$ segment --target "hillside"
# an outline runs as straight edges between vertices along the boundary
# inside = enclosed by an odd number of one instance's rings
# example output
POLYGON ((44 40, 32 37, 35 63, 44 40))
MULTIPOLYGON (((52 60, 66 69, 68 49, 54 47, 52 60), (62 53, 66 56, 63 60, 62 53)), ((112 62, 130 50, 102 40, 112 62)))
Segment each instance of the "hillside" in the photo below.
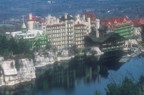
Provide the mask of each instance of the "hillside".
POLYGON ((60 15, 66 12, 71 13, 69 14, 83 13, 84 10, 90 10, 95 11, 95 12, 97 15, 97 17, 102 18, 116 16, 129 15, 127 16, 134 17, 143 16, 144 12, 143 5, 144 7, 144 0, 106 0, 0 0, 0 11, 1 9, 0 15, 0 19, 5 19, 13 17, 18 17, 22 15, 26 15, 30 12, 34 13, 36 15, 47 16, 45 15, 51 14, 56 15, 60 15))

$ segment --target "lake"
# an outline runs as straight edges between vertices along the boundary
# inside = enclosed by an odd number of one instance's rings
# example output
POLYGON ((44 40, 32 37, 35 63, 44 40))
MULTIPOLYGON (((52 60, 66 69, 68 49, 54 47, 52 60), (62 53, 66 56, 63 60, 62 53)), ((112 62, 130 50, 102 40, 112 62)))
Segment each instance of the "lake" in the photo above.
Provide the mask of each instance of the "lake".
POLYGON ((103 61, 104 63, 102 63, 103 58, 101 57, 100 60, 97 59, 91 59, 91 63, 89 60, 89 64, 87 64, 83 63, 83 60, 79 60, 75 62, 77 63, 71 65, 67 65, 65 62, 63 65, 57 64, 54 65, 56 66, 52 68, 47 71, 46 72, 45 74, 39 77, 36 81, 35 92, 34 90, 35 95, 95 95, 96 91, 98 91, 102 94, 100 95, 106 95, 107 84, 114 82, 118 84, 122 82, 126 75, 135 81, 137 81, 140 76, 143 75, 144 75, 144 57, 140 56, 138 56, 130 60, 126 63, 121 64, 123 65, 118 65, 118 64, 114 57, 115 55, 112 57, 112 56, 108 58, 103 61), (117 64, 117 65, 115 65, 112 69, 112 64, 117 64), (105 63, 108 65, 102 65, 100 64, 104 64, 105 63), (96 64, 99 63, 98 65, 96 64))

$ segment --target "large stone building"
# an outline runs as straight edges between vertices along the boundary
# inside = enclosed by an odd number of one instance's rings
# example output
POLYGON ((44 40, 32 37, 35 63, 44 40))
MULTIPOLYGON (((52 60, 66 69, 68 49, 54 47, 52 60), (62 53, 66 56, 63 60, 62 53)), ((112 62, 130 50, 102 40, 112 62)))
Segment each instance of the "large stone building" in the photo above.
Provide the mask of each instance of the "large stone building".
POLYGON ((90 13, 88 12, 83 15, 79 15, 73 16, 66 13, 62 16, 58 18, 58 17, 53 16, 49 15, 47 17, 43 18, 39 18, 35 16, 34 16, 30 13, 27 19, 27 23, 26 25, 23 23, 21 31, 11 32, 7 32, 7 34, 14 36, 12 37, 27 39, 34 39, 33 44, 34 47, 45 47, 47 44, 49 42, 51 46, 52 47, 58 50, 69 49, 73 48, 71 47, 76 47, 80 49, 84 48, 84 37, 90 33, 91 31, 91 27, 95 27, 96 29, 96 36, 99 37, 99 33, 98 30, 100 26, 100 20, 96 19, 94 13, 90 13))
MULTIPOLYGON (((112 18, 102 21, 101 22, 100 28, 102 28, 106 27, 106 31, 105 31, 102 36, 101 32, 104 32, 102 31, 96 31, 96 37, 87 37, 87 39, 85 39, 89 42, 86 43, 86 46, 90 47, 90 46, 95 44, 96 42, 98 47, 99 45, 99 47, 103 52, 119 50, 123 49, 124 50, 128 50, 136 46, 137 44, 138 46, 138 42, 141 41, 141 35, 140 31, 141 31, 139 27, 135 27, 136 22, 134 22, 127 17, 126 16, 124 17, 118 17, 112 18), (100 33, 100 38, 99 36, 100 33)), ((137 23, 141 25, 143 23, 137 23)), ((96 29, 98 27, 97 25, 96 29)))
POLYGON ((40 24, 41 26, 41 21, 43 20, 37 20, 37 18, 33 16, 31 15, 33 14, 29 14, 27 21, 27 22, 26 26, 23 20, 23 22, 22 27, 20 31, 8 32, 6 32, 6 35, 9 37, 14 37, 14 38, 19 40, 20 39, 28 40, 31 44, 33 46, 31 47, 37 49, 41 48, 45 48, 47 46, 48 42, 47 36, 45 35, 45 31, 42 31, 40 24))
MULTIPOLYGON (((84 37, 90 33, 91 31, 91 27, 96 27, 97 31, 98 29, 100 25, 100 20, 96 19, 97 18, 92 15, 94 14, 91 14, 87 13, 81 16, 79 14, 75 16, 75 17, 66 13, 64 15, 58 18, 54 16, 49 15, 44 19, 46 20, 41 22, 43 23, 41 25, 44 32, 45 30, 48 37, 49 43, 50 41, 51 46, 59 50, 65 49, 69 49, 74 46, 76 46, 78 48, 84 48, 84 37)), ((99 35, 98 32, 97 33, 97 35, 99 35)))
MULTIPOLYGON (((107 33, 112 32, 116 33, 123 37, 125 39, 123 39, 125 42, 125 46, 126 48, 130 48, 134 45, 137 45, 138 44, 138 40, 136 39, 135 38, 135 34, 137 33, 135 29, 134 28, 134 23, 131 21, 133 20, 131 20, 126 16, 124 17, 119 17, 108 19, 104 21, 101 22, 102 27, 103 26, 106 26, 108 30, 107 33)), ((140 42, 141 37, 140 36, 141 35, 139 32, 138 36, 139 35, 139 38, 138 38, 140 42)))
POLYGON ((90 18, 88 18, 87 21, 84 15, 82 17, 79 15, 78 15, 74 17, 73 16, 66 13, 65 12, 64 16, 59 17, 61 18, 57 18, 55 17, 50 15, 47 17, 46 18, 46 22, 42 24, 44 31, 46 31, 49 41, 52 47, 54 47, 58 49, 58 50, 67 49, 68 49, 74 46, 74 45, 78 48, 84 48, 84 39, 85 35, 89 34, 91 31, 91 27, 90 18))
POLYGON ((117 33, 122 36, 126 39, 131 39, 133 35, 132 36, 134 28, 133 25, 132 21, 127 17, 117 17, 115 18, 108 19, 102 22, 101 21, 101 25, 106 26, 108 28, 108 32, 113 32, 117 33))

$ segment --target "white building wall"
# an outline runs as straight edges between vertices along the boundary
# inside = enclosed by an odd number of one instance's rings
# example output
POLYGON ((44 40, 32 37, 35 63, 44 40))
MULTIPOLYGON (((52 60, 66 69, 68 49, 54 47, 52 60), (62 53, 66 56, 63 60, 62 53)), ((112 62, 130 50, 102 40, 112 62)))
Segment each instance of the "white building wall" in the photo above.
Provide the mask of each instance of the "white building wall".
MULTIPOLYGON (((76 45, 81 45, 77 47, 84 47, 84 42, 83 40, 85 35, 91 32, 91 27, 90 18, 86 21, 84 16, 77 15, 74 20, 69 20, 61 21, 57 18, 53 16, 50 15, 46 18, 47 20, 46 26, 48 26, 46 30, 47 30, 47 32, 48 38, 52 46, 52 47, 56 47, 59 50, 67 48, 69 48, 73 45, 76 44, 75 39, 77 38, 75 38, 77 33, 74 32, 79 32, 80 34, 79 39, 78 37, 79 41, 79 42, 76 43, 80 43, 76 45), (84 28, 80 29, 80 31, 76 31, 74 27, 77 24, 81 24, 85 25, 84 28), (63 26, 60 26, 61 25, 63 26)), ((67 18, 67 15, 69 14, 64 14, 65 18, 67 18)))
POLYGON ((34 28, 34 21, 32 19, 32 14, 30 12, 28 19, 28 23, 27 21, 28 28, 29 30, 33 30, 34 28))

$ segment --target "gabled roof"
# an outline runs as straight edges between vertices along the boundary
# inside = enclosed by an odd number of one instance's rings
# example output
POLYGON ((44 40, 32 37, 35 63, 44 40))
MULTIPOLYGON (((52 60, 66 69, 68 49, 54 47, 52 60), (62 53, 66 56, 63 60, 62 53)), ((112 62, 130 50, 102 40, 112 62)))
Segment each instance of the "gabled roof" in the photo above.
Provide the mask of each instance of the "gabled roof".
POLYGON ((46 22, 44 19, 36 17, 37 16, 32 16, 32 19, 27 18, 28 21, 36 21, 40 23, 42 23, 46 22))
POLYGON ((135 26, 139 26, 144 25, 144 18, 136 18, 138 19, 133 19, 132 21, 134 25, 135 26))
POLYGON ((37 21, 37 18, 34 16, 32 16, 32 19, 27 18, 29 22, 30 21, 37 21))
POLYGON ((61 21, 70 20, 74 20, 74 17, 71 15, 67 14, 67 18, 66 19, 64 14, 61 18, 60 16, 60 19, 61 21))
POLYGON ((131 20, 126 16, 122 17, 117 17, 108 19, 104 21, 101 21, 101 25, 104 26, 106 26, 110 29, 112 29, 116 26, 122 26, 127 24, 131 24, 131 20), (128 23, 125 23, 126 22, 128 23))
POLYGON ((41 19, 39 20, 38 21, 38 22, 43 23, 47 21, 41 19))

